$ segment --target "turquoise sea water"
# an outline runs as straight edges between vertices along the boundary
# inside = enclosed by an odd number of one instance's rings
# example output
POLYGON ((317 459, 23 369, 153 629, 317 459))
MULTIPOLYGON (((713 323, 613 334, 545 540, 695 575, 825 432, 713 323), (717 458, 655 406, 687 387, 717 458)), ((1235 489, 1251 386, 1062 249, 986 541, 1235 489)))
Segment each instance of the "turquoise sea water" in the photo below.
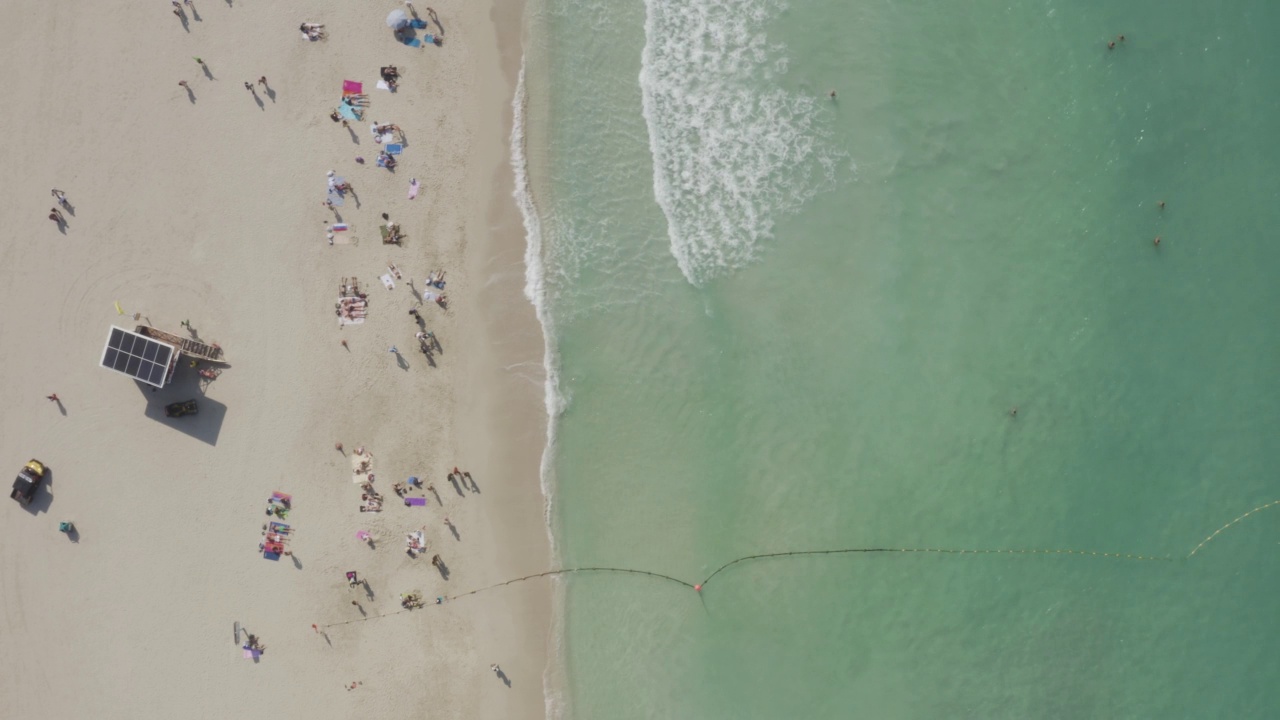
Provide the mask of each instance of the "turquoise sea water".
POLYGON ((647 569, 696 583, 735 556, 790 550, 860 547, 1095 550, 1174 558, 1148 561, 1065 555, 886 554, 807 557, 739 564, 716 576, 700 594, 664 579, 612 574, 576 575, 564 583, 563 662, 567 674, 555 712, 578 718, 1274 717, 1280 714, 1278 507, 1256 514, 1185 559, 1206 534, 1251 508, 1278 498, 1280 326, 1277 322, 1277 146, 1280 6, 1262 2, 945 2, 709 0, 548 0, 536 10, 527 66, 529 168, 541 226, 531 286, 547 321, 556 376, 554 442, 547 470, 559 562, 647 569))

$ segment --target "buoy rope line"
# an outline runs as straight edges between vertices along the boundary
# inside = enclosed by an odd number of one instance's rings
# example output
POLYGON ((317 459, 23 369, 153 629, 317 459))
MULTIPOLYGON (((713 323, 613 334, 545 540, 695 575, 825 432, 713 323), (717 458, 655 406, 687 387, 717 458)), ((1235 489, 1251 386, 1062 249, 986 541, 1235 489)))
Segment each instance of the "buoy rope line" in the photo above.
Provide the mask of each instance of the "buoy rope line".
MULTIPOLYGON (((1109 558, 1121 560, 1171 562, 1178 558, 1168 555, 1164 556, 1068 549, 960 549, 938 548, 891 548, 885 547, 788 551, 750 555, 734 559, 718 567, 699 583, 692 583, 666 574, 644 570, 610 567, 586 567, 552 570, 520 577, 454 595, 441 596, 437 602, 451 601, 533 579, 581 573, 616 573, 648 576, 675 583, 699 592, 718 574, 736 565, 751 561, 791 557, 852 554, 915 553, 953 555, 1058 555, 1109 558)), ((1184 559, 1190 559, 1221 534, 1252 515, 1280 504, 1280 498, 1256 507, 1226 523, 1204 538, 1184 559)), ((326 624, 324 628, 351 624, 410 612, 413 608, 404 608, 397 611, 326 624)))

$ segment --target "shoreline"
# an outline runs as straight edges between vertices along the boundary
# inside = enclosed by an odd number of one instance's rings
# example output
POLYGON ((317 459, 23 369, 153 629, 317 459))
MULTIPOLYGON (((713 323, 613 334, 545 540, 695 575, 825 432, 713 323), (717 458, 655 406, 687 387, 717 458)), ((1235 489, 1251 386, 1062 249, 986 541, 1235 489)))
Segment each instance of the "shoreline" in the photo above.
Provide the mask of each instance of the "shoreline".
MULTIPOLYGON (((540 400, 545 375, 543 326, 525 292, 527 233, 514 197, 516 181, 510 155, 516 117, 513 102, 524 57, 525 3, 492 3, 489 13, 496 36, 497 62, 485 71, 494 82, 481 84, 499 89, 486 99, 486 105, 499 110, 484 114, 483 134, 490 138, 477 165, 477 192, 488 187, 487 208, 473 216, 472 228, 482 228, 479 252, 469 253, 468 264, 480 295, 476 307, 483 316, 487 363, 471 365, 467 386, 474 402, 459 404, 472 409, 459 420, 461 427, 485 428, 481 431, 460 433, 463 456, 483 458, 488 443, 504 445, 489 451, 495 475, 510 482, 524 511, 495 527, 495 544, 500 547, 523 546, 524 554, 517 558, 496 554, 486 566, 492 569, 493 583, 552 568, 551 532, 544 509, 548 501, 541 480, 542 460, 547 444, 549 418, 540 400)), ((537 682, 526 682, 517 702, 481 703, 479 717, 548 718, 547 676, 551 660, 553 619, 551 582, 515 585, 481 601, 485 617, 503 619, 482 625, 483 645, 496 648, 518 645, 526 663, 539 658, 537 682)))
POLYGON ((0 382, 11 409, 0 421, 0 458, 42 459, 54 473, 32 513, 9 501, 0 513, 0 620, 15 649, 3 666, 1 714, 17 717, 229 717, 272 707, 291 716, 402 715, 544 718, 553 585, 534 581, 400 614, 400 592, 452 595, 548 569, 551 559, 540 477, 547 423, 542 400, 542 330, 523 294, 524 232, 514 203, 509 141, 524 5, 436 3, 445 30, 443 46, 412 50, 394 44, 381 13, 349 5, 309 9, 197 2, 180 24, 167 7, 110 7, 119 31, 96 24, 106 9, 18 0, 0 9, 0 21, 18 29, 0 55, 12 63, 14 90, 33 101, 0 142, 13 166, 0 186, 12 200, 0 213, 11 234, 0 275, 21 301, 0 347, 12 370, 0 382), (184 367, 171 385, 154 394, 96 365, 108 326, 132 327, 134 311, 148 324, 176 333, 185 320, 226 349, 231 365, 206 388, 184 367), (440 267, 448 270, 450 309, 422 308, 443 346, 432 368, 414 351, 407 281, 440 267), (291 556, 272 563, 255 554, 265 499, 275 490, 293 495, 291 556), (359 195, 339 210, 360 243, 328 246, 324 231, 335 215, 321 206, 327 169, 349 178, 359 195), (369 119, 399 123, 410 138, 397 173, 377 169, 366 126, 369 119), (361 514, 348 452, 362 445, 371 451, 386 510, 361 514), (368 322, 338 330, 332 308, 339 279, 355 275, 370 296, 368 322), (346 78, 364 82, 372 109, 349 133, 326 117, 346 78), (413 474, 439 487, 425 509, 399 506, 390 486, 413 474), (420 527, 449 568, 449 577, 404 554, 404 533, 420 527), (64 234, 46 220, 50 186, 63 189, 74 207, 64 234), (233 622, 261 637, 268 650, 257 663, 244 660, 232 636, 233 622), (382 211, 401 221, 409 240, 403 248, 379 244, 377 228, 382 211), (199 416, 167 421, 156 407, 198 396, 199 416), (379 65, 399 65, 402 87, 394 94, 372 88, 379 65), (472 472, 479 490, 456 493, 444 477, 455 464, 472 472), (330 38, 311 44, 297 37, 299 20, 326 24, 330 38), (392 261, 405 271, 395 290, 384 290, 376 278, 392 261), (269 77, 271 91, 245 92, 241 80, 269 77), (58 520, 73 520, 81 534, 74 543, 57 531, 58 520), (370 581, 363 591, 347 587, 348 569, 370 581), (405 198, 410 176, 423 182, 418 199, 405 198), (507 688, 489 670, 500 664, 512 682, 507 688), (376 548, 354 539, 359 529, 372 532, 376 548), (30 137, 59 137, 36 152, 30 137), (461 533, 455 539, 441 522, 447 514, 461 533))

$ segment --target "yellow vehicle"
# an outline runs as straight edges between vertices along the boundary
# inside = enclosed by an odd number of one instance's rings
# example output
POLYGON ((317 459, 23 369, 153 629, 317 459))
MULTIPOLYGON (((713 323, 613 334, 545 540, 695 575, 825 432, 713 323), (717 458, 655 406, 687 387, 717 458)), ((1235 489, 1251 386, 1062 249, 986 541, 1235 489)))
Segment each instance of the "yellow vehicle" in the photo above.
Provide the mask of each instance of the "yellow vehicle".
POLYGON ((33 499, 40 484, 46 476, 46 468, 40 461, 32 459, 21 469, 13 484, 10 497, 23 505, 28 505, 33 499))

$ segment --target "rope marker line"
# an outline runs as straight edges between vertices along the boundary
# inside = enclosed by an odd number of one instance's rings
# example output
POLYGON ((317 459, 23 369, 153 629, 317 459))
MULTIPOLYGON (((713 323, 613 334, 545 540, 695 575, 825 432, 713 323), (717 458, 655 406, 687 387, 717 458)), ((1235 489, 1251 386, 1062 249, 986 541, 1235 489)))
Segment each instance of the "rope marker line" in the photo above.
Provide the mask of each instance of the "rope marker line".
MULTIPOLYGON (((977 554, 982 555, 1007 554, 1034 555, 1060 555, 1064 554, 1138 561, 1173 561, 1175 557, 1069 549, 960 549, 938 548, 850 548, 767 553, 746 556, 734 559, 720 566, 699 583, 691 583, 669 575, 645 570, 609 567, 590 567, 558 569, 520 577, 450 596, 441 596, 447 600, 454 600, 532 579, 589 572, 619 573, 649 576, 672 582, 699 592, 718 574, 738 564, 751 561, 789 557, 824 555, 892 553, 925 553, 949 555, 977 554)), ((1184 559, 1190 559, 1221 534, 1252 515, 1280 504, 1280 498, 1254 508, 1225 524, 1204 538, 1184 559)), ((397 611, 326 624, 320 627, 325 628, 355 623, 410 612, 409 607, 397 611)))

